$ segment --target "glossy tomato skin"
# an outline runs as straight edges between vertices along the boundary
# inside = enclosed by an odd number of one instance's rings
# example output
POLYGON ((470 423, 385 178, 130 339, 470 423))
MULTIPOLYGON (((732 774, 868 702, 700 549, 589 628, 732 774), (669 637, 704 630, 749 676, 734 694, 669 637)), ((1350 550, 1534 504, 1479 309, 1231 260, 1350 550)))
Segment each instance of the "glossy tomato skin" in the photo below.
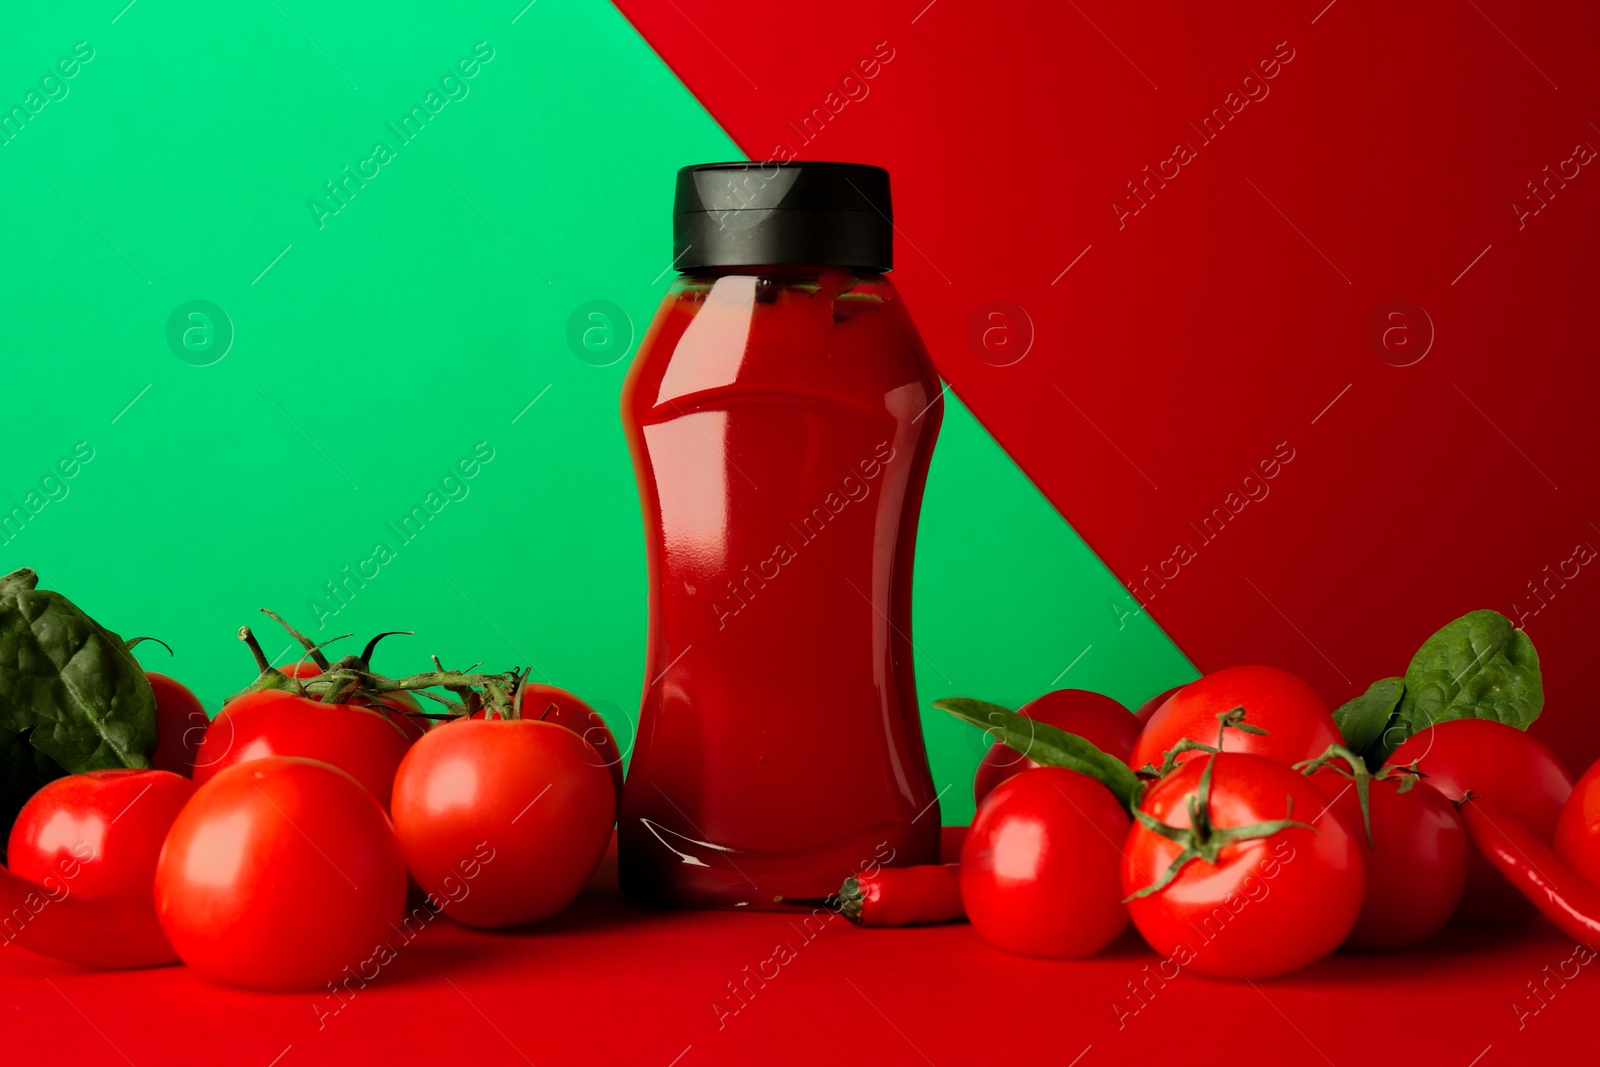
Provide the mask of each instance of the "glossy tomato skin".
MULTIPOLYGON (((1126 708, 1113 698, 1087 690, 1067 689, 1050 692, 1029 702, 1018 709, 1018 714, 1083 737, 1104 751, 1123 761, 1129 760, 1140 730, 1140 723, 1126 708)), ((984 755, 976 769, 973 788, 975 802, 980 803, 996 785, 1023 771, 1039 767, 1037 762, 997 741, 984 755)))
POLYGON ((503 927, 539 921, 560 911, 576 897, 605 854, 617 813, 613 782, 591 746, 571 729, 531 719, 495 720, 459 719, 431 731, 410 749, 396 777, 393 811, 396 831, 413 877, 457 921, 478 927, 503 927))
POLYGON ((1175 686, 1155 695, 1142 704, 1135 713, 1135 717, 1141 724, 1146 723, 1152 716, 1169 698, 1180 690, 1184 686, 1175 686))
MULTIPOLYGON (((1127 906, 1134 924, 1151 947, 1184 970, 1216 977, 1253 980, 1288 973, 1323 958, 1346 938, 1359 916, 1365 871, 1356 841, 1336 816, 1325 813, 1327 801, 1311 782, 1285 765, 1261 756, 1228 753, 1189 760, 1146 791, 1140 809, 1172 827, 1189 827, 1188 799, 1196 793, 1207 762, 1215 759, 1208 812, 1215 827, 1232 827, 1293 817, 1313 828, 1291 827, 1271 836, 1224 846, 1215 866, 1202 859, 1191 860, 1172 882, 1157 892, 1130 900, 1127 906)), ((1122 892, 1131 895, 1154 883, 1182 850, 1180 845, 1135 822, 1127 837, 1121 869, 1122 892)))
POLYGON ((516 693, 516 709, 520 717, 557 724, 576 732, 593 747, 611 776, 620 801, 624 778, 624 756, 604 719, 585 702, 569 691, 543 683, 524 682, 516 693))
POLYGON ((1368 843, 1359 798, 1353 780, 1328 767, 1312 775, 1312 780, 1329 800, 1330 809, 1357 842, 1365 872, 1365 890, 1359 915, 1345 945, 1361 950, 1387 950, 1415 944, 1437 932, 1447 923, 1459 902, 1466 883, 1469 845, 1463 820, 1444 795, 1416 781, 1402 792, 1403 780, 1388 778, 1369 782, 1369 806, 1373 843, 1368 843))
POLYGON ((347 773, 320 761, 291 757, 267 757, 226 767, 199 788, 171 828, 156 869, 155 902, 161 927, 180 958, 202 976, 220 983, 260 989, 320 989, 339 978, 346 966, 359 973, 380 947, 391 943, 405 907, 407 872, 388 819, 372 794, 347 773))
POLYGON ((1600 761, 1596 761, 1579 780, 1564 805, 1557 824, 1554 842, 1556 853, 1590 885, 1600 887, 1600 761))
MULTIPOLYGON (((373 697, 356 696, 349 703, 356 706, 372 707, 383 712, 390 721, 411 741, 415 741, 429 730, 432 720, 422 717, 422 708, 418 699, 406 691, 393 691, 373 697)), ((435 705, 443 709, 444 705, 435 705)))
MULTIPOLYGON (((1447 721, 1418 732, 1396 749, 1387 762, 1393 766, 1408 766, 1414 761, 1426 777, 1423 781, 1452 801, 1459 801, 1467 790, 1491 799, 1547 844, 1553 840, 1562 809, 1573 789, 1572 779, 1552 750, 1523 731, 1492 720, 1464 719, 1447 721)), ((1535 914, 1534 906, 1475 849, 1469 851, 1467 885, 1452 920, 1463 925, 1499 925, 1527 920, 1535 914)))
MULTIPOLYGON (((1152 713, 1139 738, 1129 763, 1136 770, 1150 764, 1161 767, 1167 752, 1184 736, 1215 747, 1218 736, 1218 715, 1244 706, 1246 723, 1268 731, 1259 735, 1229 728, 1224 735, 1222 751, 1260 755, 1287 764, 1318 757, 1342 739, 1324 702, 1308 684, 1291 673, 1268 666, 1240 666, 1216 671, 1182 687, 1152 713)), ((1190 751, 1177 757, 1181 763, 1204 754, 1190 751)))
POLYGON ((154 694, 157 731, 157 745, 149 758, 154 769, 169 771, 187 777, 192 776, 195 752, 207 729, 210 720, 197 696, 178 680, 158 672, 144 672, 154 694))
POLYGON ((195 781, 203 785, 227 767, 266 756, 295 756, 324 761, 345 770, 366 786, 386 809, 389 804, 395 772, 411 743, 407 735, 380 711, 356 706, 327 704, 288 692, 265 690, 245 695, 225 705, 208 730, 196 753, 195 781))
POLYGON ((7 849, 8 864, 13 873, 39 883, 64 884, 70 893, 86 896, 149 894, 157 860, 168 829, 196 789, 192 781, 166 770, 107 769, 66 776, 46 784, 24 805, 11 829, 7 849))
MULTIPOLYGON (((418 698, 405 691, 395 691, 383 694, 381 700, 362 697, 353 698, 350 703, 356 705, 381 707, 390 720, 405 733, 409 739, 414 740, 428 730, 431 720, 421 717, 422 707, 418 698)), ((292 678, 314 678, 323 670, 314 662, 308 659, 291 662, 275 669, 292 678)))
MULTIPOLYGON (((381 700, 360 696, 350 699, 350 704, 365 705, 380 705, 393 724, 405 732, 405 736, 414 741, 426 733, 431 719, 420 717, 423 703, 402 688, 392 693, 384 693, 381 700)), ((277 669, 292 678, 316 678, 323 669, 309 659, 297 659, 289 664, 284 664, 277 669)))
POLYGON ((1126 929, 1129 920, 1118 882, 1118 845, 1128 833, 1129 817, 1107 789, 1084 775, 1058 767, 1042 767, 1022 772, 998 785, 979 808, 961 850, 961 895, 970 922, 989 943, 1010 953, 1057 958, 1083 958, 1100 951, 1126 929))

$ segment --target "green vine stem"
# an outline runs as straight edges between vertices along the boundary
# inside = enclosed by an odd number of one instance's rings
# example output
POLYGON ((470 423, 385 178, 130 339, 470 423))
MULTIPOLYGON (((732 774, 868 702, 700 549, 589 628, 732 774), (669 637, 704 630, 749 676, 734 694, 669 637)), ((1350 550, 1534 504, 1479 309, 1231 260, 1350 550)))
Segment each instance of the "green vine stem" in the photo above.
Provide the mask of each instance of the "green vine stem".
POLYGON ((310 659, 320 667, 317 676, 295 677, 271 665, 250 627, 242 626, 237 636, 249 649, 259 672, 257 678, 248 686, 227 698, 224 705, 248 694, 268 690, 288 692, 329 704, 349 704, 359 698, 362 705, 430 719, 444 719, 467 716, 489 707, 500 719, 515 717, 514 693, 520 677, 515 670, 504 674, 483 672, 446 670, 435 655, 432 659, 435 670, 401 678, 390 678, 370 671, 369 661, 376 646, 383 638, 412 631, 390 631, 378 634, 369 641, 360 655, 347 655, 331 664, 321 650, 327 645, 352 635, 340 635, 318 643, 312 641, 270 610, 261 610, 281 624, 306 650, 300 662, 310 659), (384 694, 407 692, 445 706, 442 714, 418 713, 383 702, 384 694), (442 689, 454 696, 454 700, 428 690, 442 689))
POLYGON ((1403 793, 1409 791, 1423 775, 1414 762, 1410 767, 1386 766, 1376 773, 1371 772, 1362 757, 1343 744, 1331 744, 1321 756, 1294 764, 1295 769, 1308 776, 1324 768, 1328 768, 1351 780, 1355 786, 1369 848, 1375 848, 1371 825, 1370 802, 1370 783, 1375 780, 1400 780, 1397 792, 1403 793))

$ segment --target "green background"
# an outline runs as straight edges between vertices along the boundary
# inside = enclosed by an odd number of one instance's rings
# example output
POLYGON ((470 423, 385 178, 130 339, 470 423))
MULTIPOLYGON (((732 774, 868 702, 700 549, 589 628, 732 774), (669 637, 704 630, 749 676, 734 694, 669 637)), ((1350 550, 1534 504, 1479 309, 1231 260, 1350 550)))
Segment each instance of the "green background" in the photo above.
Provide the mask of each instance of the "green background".
MULTIPOLYGON (((212 709, 254 673, 234 630, 255 624, 270 655, 287 644, 255 610, 270 605, 318 637, 408 627, 378 658, 379 669, 409 673, 435 652, 450 666, 524 664, 595 703, 627 746, 641 686, 646 597, 640 514, 616 407, 627 360, 580 359, 567 342, 567 321, 582 303, 608 299, 626 311, 636 342, 668 282, 670 188, 679 165, 743 155, 613 7, 591 0, 484 5, 247 3, 227 12, 196 4, 10 5, 0 43, 0 112, 23 108, 0 148, 0 313, 6 436, 0 456, 0 517, 23 510, 0 536, 0 572, 26 565, 119 633, 161 636, 178 656, 145 646, 145 664, 185 679, 212 709), (494 456, 407 544, 390 531, 483 441, 494 456), (408 144, 387 126, 411 111, 482 41, 494 53, 408 144), (225 315, 199 354, 168 342, 168 317, 191 300, 212 301, 225 315), (322 224, 310 205, 382 140, 394 156, 322 224), (396 554, 341 603, 326 594, 381 541, 396 554), (70 80, 40 82, 82 41, 94 52, 70 80), (94 452, 72 479, 44 481, 80 441, 94 452), (215 364, 217 340, 231 324, 232 346, 215 364)), ((918 551, 915 628, 920 696, 974 695, 1014 705, 1056 686, 1096 689, 1133 705, 1196 672, 1145 614, 1118 624, 1123 589, 953 396, 930 478, 918 551)), ((926 710, 929 746, 946 822, 965 822, 982 735, 926 710)))

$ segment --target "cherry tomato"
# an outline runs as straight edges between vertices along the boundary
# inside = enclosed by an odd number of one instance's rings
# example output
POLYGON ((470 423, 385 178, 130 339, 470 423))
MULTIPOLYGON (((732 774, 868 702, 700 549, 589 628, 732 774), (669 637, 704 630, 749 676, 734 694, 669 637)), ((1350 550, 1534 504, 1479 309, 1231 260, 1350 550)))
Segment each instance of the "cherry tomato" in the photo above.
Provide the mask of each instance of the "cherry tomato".
MULTIPOLYGON (((1267 731, 1263 735, 1235 729, 1224 731, 1222 751, 1260 755, 1287 764, 1318 757, 1342 739, 1325 704, 1308 684, 1286 671, 1267 666, 1239 666, 1216 671, 1186 685, 1152 713, 1139 738, 1129 763, 1136 771, 1147 764, 1162 767, 1166 753, 1185 737, 1215 747, 1218 739, 1218 715, 1243 706, 1247 725, 1267 731)), ((1178 754, 1179 763, 1205 753, 1194 751, 1178 754)))
POLYGON ((1557 824, 1554 840, 1556 853, 1581 877, 1591 885, 1600 887, 1600 762, 1596 762, 1578 781, 1563 808, 1557 824))
MULTIPOLYGON (((1492 720, 1464 719, 1444 722, 1418 732, 1394 751, 1387 763, 1407 767, 1415 761, 1427 784, 1457 802, 1468 790, 1491 799, 1547 844, 1553 840, 1562 809, 1573 789, 1571 776, 1550 749, 1521 730, 1492 720)), ((1498 925, 1530 919, 1536 909, 1476 849, 1469 852, 1467 887, 1452 919, 1466 925, 1498 925)))
MULTIPOLYGON (((1140 723, 1123 705, 1108 696, 1085 690, 1068 689, 1050 692, 1029 702, 1018 709, 1018 714, 1059 728, 1082 737, 1124 762, 1129 759, 1140 730, 1140 723)), ((1022 771, 1038 767, 1037 762, 1005 745, 996 743, 985 753, 977 768, 973 784, 975 802, 981 803, 994 787, 1022 771)))
POLYGON ((386 809, 389 803, 395 772, 411 743, 404 732, 379 711, 356 706, 327 704, 285 691, 261 690, 241 697, 224 706, 208 730, 196 754, 195 782, 204 784, 226 767, 267 756, 298 756, 325 761, 346 771, 367 787, 386 809))
POLYGON ((154 693, 157 731, 157 744, 150 758, 153 768, 192 777, 195 752, 208 727, 210 720, 197 696, 184 685, 172 677, 148 670, 145 675, 154 693))
POLYGON ((345 967, 358 974, 381 962, 404 911, 407 884, 404 862, 387 817, 371 793, 345 772, 314 759, 267 757, 225 768, 200 787, 172 826, 155 871, 155 905, 162 929, 180 958, 204 977, 222 983, 262 989, 320 989, 342 977, 345 967))
POLYGON ((412 746, 396 775, 393 808, 395 827, 409 868, 419 885, 439 902, 445 913, 468 926, 501 927, 534 922, 559 912, 577 895, 604 856, 615 820, 616 798, 611 778, 591 746, 570 729, 532 719, 492 720, 458 719, 432 731, 412 746))
POLYGON ((593 747, 612 777, 619 801, 623 786, 623 756, 612 733, 601 716, 582 700, 568 691, 548 684, 525 682, 517 689, 516 707, 519 717, 561 725, 579 734, 593 747))
POLYGON ((1311 779, 1328 798, 1331 810, 1357 842, 1365 865, 1365 890, 1360 913, 1345 945, 1364 950, 1392 949, 1415 944, 1443 928, 1459 902, 1467 877, 1468 844, 1464 823, 1453 805, 1434 789, 1424 788, 1421 782, 1392 778, 1370 780, 1368 803, 1373 841, 1369 845, 1355 781, 1331 768, 1323 768, 1311 779))
POLYGON ((1139 707, 1135 714, 1136 719, 1141 723, 1147 723, 1151 716, 1174 694, 1184 687, 1177 686, 1166 690, 1150 698, 1139 707))
POLYGON ((63 777, 44 785, 23 807, 11 829, 7 849, 8 863, 13 873, 41 884, 52 876, 74 894, 93 896, 149 894, 158 856, 170 825, 196 789, 190 780, 166 770, 104 769, 63 777))
POLYGON ((1086 776, 1058 767, 1042 767, 1023 772, 999 784, 980 806, 961 851, 961 896, 970 922, 985 939, 998 948, 1019 954, 1061 958, 1080 958, 1094 954, 1114 940, 1129 925, 1118 882, 1119 846, 1128 831, 1129 817, 1107 789, 1086 776))
MULTIPOLYGON (((1364 869, 1357 842, 1337 817, 1324 813, 1328 802, 1309 780, 1281 763, 1255 754, 1199 755, 1151 786, 1141 800, 1141 810, 1170 827, 1190 829, 1189 804, 1199 798, 1204 770, 1214 762, 1205 809, 1213 831, 1290 818, 1313 828, 1291 826, 1269 836, 1220 844, 1214 862, 1193 858, 1162 888, 1127 902, 1132 921, 1149 945, 1180 968, 1215 977, 1256 979, 1288 973, 1322 958, 1344 940, 1356 923, 1363 895, 1364 869)), ((1158 882, 1184 848, 1181 844, 1136 822, 1127 837, 1121 871, 1122 890, 1131 896, 1158 882)))

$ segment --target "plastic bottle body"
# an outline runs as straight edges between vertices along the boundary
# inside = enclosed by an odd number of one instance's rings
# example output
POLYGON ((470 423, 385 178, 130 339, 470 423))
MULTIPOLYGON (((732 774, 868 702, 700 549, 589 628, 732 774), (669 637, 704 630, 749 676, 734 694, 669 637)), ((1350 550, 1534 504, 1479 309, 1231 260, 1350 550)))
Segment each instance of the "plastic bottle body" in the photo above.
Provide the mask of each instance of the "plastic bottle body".
POLYGON ((899 297, 883 275, 785 267, 739 269, 678 279, 647 334, 624 389, 623 412, 641 491, 652 588, 645 693, 619 819, 619 858, 624 889, 635 899, 670 906, 775 908, 795 899, 824 898, 864 865, 936 862, 940 816, 922 742, 911 642, 911 574, 919 504, 942 411, 941 386, 899 297))

